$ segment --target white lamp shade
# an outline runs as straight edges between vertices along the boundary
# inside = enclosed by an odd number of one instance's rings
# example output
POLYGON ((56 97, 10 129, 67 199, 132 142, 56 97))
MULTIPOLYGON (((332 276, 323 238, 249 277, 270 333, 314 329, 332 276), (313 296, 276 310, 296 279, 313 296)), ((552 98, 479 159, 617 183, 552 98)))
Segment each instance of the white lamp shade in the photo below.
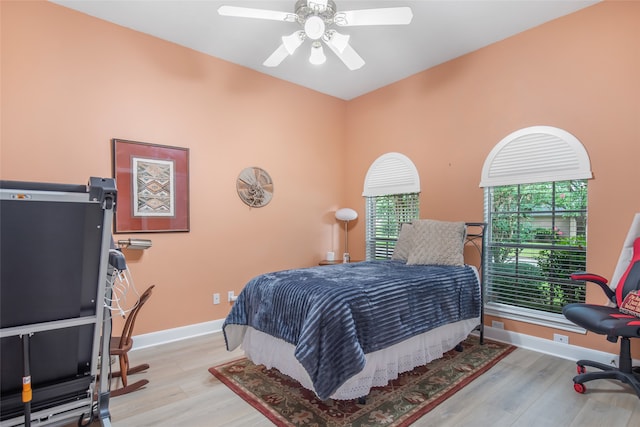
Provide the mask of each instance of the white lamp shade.
POLYGON ((314 65, 321 65, 325 63, 326 59, 322 46, 319 44, 316 46, 317 41, 311 48, 311 53, 309 58, 309 62, 314 65))
POLYGON ((358 216, 357 212, 355 210, 348 208, 342 208, 338 210, 337 210, 335 214, 336 219, 340 220, 341 221, 348 221, 355 220, 358 216))

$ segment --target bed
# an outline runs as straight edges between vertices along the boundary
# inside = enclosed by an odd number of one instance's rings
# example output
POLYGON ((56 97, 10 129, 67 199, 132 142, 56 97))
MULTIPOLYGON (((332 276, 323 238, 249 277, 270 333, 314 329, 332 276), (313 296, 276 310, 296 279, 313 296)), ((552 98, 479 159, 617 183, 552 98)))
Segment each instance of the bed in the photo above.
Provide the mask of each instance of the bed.
POLYGON ((392 259, 333 265, 281 271, 264 274, 250 280, 239 295, 223 325, 223 331, 228 351, 242 346, 246 356, 255 363, 274 368, 296 380, 323 400, 330 398, 344 400, 365 397, 372 387, 385 385, 399 374, 436 359, 459 344, 475 329, 479 329, 482 339, 482 291, 479 268, 465 263, 464 248, 470 244, 482 253, 484 224, 427 220, 419 220, 403 225, 392 259))

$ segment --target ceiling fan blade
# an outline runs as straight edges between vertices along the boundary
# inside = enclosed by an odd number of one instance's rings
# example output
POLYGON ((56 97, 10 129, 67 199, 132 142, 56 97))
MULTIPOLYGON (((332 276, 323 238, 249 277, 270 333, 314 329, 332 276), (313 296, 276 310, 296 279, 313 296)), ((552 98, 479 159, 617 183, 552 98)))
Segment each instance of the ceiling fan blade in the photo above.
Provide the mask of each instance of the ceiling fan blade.
POLYGON ((289 53, 283 43, 264 61, 263 65, 267 67, 275 67, 279 65, 285 58, 289 56, 289 53))
POLYGON ((334 30, 330 30, 328 33, 328 38, 325 38, 326 43, 332 47, 332 49, 337 49, 341 54, 348 44, 351 35, 345 35, 338 32, 334 30))
POLYGON ((364 66, 365 62, 353 48, 347 43, 341 50, 337 47, 335 42, 329 40, 325 42, 341 61, 352 71, 356 70, 364 66))
POLYGON ((334 20, 337 26, 355 26, 378 25, 402 25, 409 24, 414 16, 410 7, 394 7, 392 8, 364 9, 360 10, 344 11, 336 13, 334 20))
POLYGON ((279 65, 287 56, 292 55, 299 46, 303 43, 305 36, 304 31, 300 30, 286 36, 282 36, 282 44, 264 61, 263 65, 269 67, 274 67, 279 65))
POLYGON ((301 30, 299 30, 287 36, 282 36, 283 45, 284 45, 289 55, 293 55, 295 51, 303 42, 306 37, 305 32, 301 30))
POLYGON ((218 9, 218 13, 223 16, 239 17, 260 19, 281 21, 292 22, 296 22, 296 16, 292 13, 269 10, 232 6, 222 6, 218 9))

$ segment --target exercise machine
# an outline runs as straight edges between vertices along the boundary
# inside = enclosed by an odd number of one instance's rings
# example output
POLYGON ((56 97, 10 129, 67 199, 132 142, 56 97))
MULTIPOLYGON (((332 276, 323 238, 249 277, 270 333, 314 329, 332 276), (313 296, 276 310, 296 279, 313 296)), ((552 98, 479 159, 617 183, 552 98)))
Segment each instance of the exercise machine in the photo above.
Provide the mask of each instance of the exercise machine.
POLYGON ((111 230, 117 195, 114 179, 92 177, 86 185, 7 181, 0 181, 0 426, 61 425, 78 420, 78 426, 98 416, 103 426, 110 426, 108 381, 108 351, 111 329, 105 298, 109 299, 107 281, 114 268, 110 264, 110 250, 113 244, 111 230), (99 354, 107 355, 101 364, 99 354))

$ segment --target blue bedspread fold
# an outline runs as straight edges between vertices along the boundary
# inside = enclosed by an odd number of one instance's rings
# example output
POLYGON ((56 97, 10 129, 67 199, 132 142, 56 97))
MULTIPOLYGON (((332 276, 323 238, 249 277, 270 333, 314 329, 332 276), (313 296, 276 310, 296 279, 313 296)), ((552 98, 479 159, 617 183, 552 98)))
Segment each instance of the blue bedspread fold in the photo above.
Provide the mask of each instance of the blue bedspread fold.
POLYGON ((446 324, 480 316, 481 299, 476 271, 468 266, 407 265, 401 261, 370 261, 282 271, 261 275, 249 281, 238 297, 223 325, 227 347, 231 351, 238 343, 230 343, 226 331, 227 325, 246 325, 283 340, 295 346, 295 356, 308 373, 313 383, 316 394, 322 399, 328 398, 348 379, 362 370, 365 364, 365 354, 385 348, 413 336, 446 324))

